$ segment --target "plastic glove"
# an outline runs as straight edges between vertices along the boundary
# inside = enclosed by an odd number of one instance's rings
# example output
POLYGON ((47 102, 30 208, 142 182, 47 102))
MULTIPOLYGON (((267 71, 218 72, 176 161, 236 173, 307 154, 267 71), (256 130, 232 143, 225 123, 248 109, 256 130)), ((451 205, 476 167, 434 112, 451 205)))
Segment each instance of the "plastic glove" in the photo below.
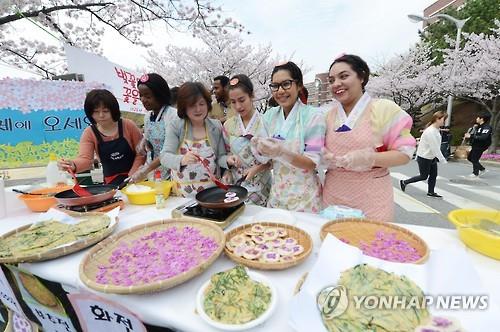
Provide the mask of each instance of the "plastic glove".
POLYGON ((225 184, 232 184, 233 182, 233 177, 232 173, 228 170, 227 169, 221 179, 221 181, 225 184))
POLYGON ((252 153, 258 162, 265 164, 270 160, 269 158, 262 155, 258 152, 257 147, 260 137, 252 137, 250 143, 250 148, 252 153))
POLYGON ((289 150, 285 147, 285 141, 273 138, 256 138, 252 138, 252 144, 255 140, 256 151, 260 154, 266 157, 280 161, 290 163, 294 157, 294 153, 289 150))
POLYGON ((240 159, 237 155, 231 155, 227 157, 227 164, 230 166, 238 167, 237 168, 242 166, 242 163, 240 159))
POLYGON ((136 153, 140 155, 146 155, 147 153, 147 141, 145 137, 144 136, 136 147, 136 153))
POLYGON ((137 183, 142 181, 146 179, 149 172, 146 165, 143 165, 135 172, 130 176, 130 180, 128 181, 131 183, 137 183))
POLYGON ((361 172, 371 170, 374 165, 375 159, 375 155, 376 151, 372 148, 368 148, 364 149, 351 151, 340 157, 335 157, 335 165, 342 168, 353 171, 361 172))
POLYGON ((333 169, 337 167, 336 163, 336 159, 334 154, 327 149, 326 148, 322 148, 321 153, 321 158, 320 165, 326 169, 333 169))

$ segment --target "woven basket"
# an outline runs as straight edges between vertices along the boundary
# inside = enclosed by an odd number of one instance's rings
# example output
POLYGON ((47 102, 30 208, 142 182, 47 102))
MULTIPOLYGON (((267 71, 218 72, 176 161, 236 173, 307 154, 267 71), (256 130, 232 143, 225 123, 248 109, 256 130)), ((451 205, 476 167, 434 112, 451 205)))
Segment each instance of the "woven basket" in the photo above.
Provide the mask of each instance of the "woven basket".
POLYGON ((300 255, 295 256, 295 259, 288 262, 279 262, 267 263, 251 260, 235 255, 226 247, 224 249, 225 254, 232 260, 240 264, 253 268, 263 270, 280 270, 289 268, 299 264, 302 262, 311 254, 313 243, 310 235, 301 229, 287 224, 267 222, 259 222, 240 226, 232 230, 226 234, 226 241, 229 241, 232 237, 245 232, 245 231, 250 229, 257 224, 267 227, 278 227, 286 229, 289 237, 292 237, 296 239, 298 244, 303 246, 304 250, 300 255))
MULTIPOLYGON (((76 241, 69 245, 60 246, 40 253, 23 256, 4 257, 0 257, 0 263, 12 263, 35 262, 58 258, 81 250, 97 243, 111 234, 118 225, 118 217, 115 223, 112 221, 106 230, 96 236, 83 238, 76 241)), ((89 212, 85 213, 73 212, 68 211, 67 214, 76 218, 84 218, 90 216, 97 215, 101 216, 106 213, 94 212, 89 212)), ((29 228, 33 224, 29 224, 20 227, 5 234, 0 237, 0 241, 29 228)))
POLYGON ((360 248, 360 242, 371 243, 376 237, 376 233, 381 230, 385 233, 396 233, 396 238, 399 240, 404 240, 411 246, 417 250, 421 258, 416 261, 410 263, 421 264, 427 260, 429 254, 429 250, 427 244, 420 237, 408 230, 390 223, 375 221, 364 219, 341 219, 329 222, 322 226, 320 236, 322 241, 326 236, 329 233, 340 239, 348 240, 350 244, 359 248, 360 248))
POLYGON ((225 238, 224 233, 220 227, 210 222, 201 220, 173 219, 165 219, 132 227, 112 236, 101 242, 88 252, 80 264, 79 271, 80 279, 89 287, 95 290, 106 293, 127 294, 138 294, 151 293, 168 289, 184 282, 199 274, 211 265, 220 255, 225 244, 225 238), (219 245, 217 249, 208 259, 197 266, 183 273, 177 275, 171 278, 146 284, 130 286, 121 286, 109 284, 100 284, 95 281, 99 265, 107 264, 109 258, 118 245, 123 242, 130 243, 155 231, 160 231, 174 226, 179 227, 191 226, 198 229, 204 236, 208 236, 214 239, 219 245))

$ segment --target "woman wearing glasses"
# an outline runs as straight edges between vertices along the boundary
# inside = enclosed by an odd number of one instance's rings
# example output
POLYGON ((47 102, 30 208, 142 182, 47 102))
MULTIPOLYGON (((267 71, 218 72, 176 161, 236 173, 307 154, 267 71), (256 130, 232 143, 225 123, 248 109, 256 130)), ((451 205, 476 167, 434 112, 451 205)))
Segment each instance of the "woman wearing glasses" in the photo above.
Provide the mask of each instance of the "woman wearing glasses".
POLYGON ((267 137, 260 113, 253 108, 254 89, 251 80, 245 75, 242 74, 232 77, 229 83, 229 99, 232 109, 236 112, 236 116, 230 117, 224 124, 224 135, 230 155, 227 160, 237 166, 230 169, 226 174, 224 179, 228 182, 233 182, 243 179, 241 185, 249 191, 248 201, 257 205, 266 206, 270 191, 271 183, 270 165, 267 158, 259 157, 255 157, 252 151, 250 141, 252 137, 267 137))
POLYGON ((354 55, 343 55, 334 60, 329 71, 329 80, 334 98, 339 102, 327 115, 327 128, 325 148, 323 156, 328 170, 326 174, 323 195, 325 205, 343 205, 362 210, 367 218, 383 221, 392 221, 394 209, 393 190, 388 168, 408 163, 414 152, 416 143, 410 133, 412 118, 391 100, 373 99, 365 92, 365 87, 368 82, 370 71, 365 61, 354 55))
POLYGON ((324 118, 320 111, 303 104, 298 97, 303 84, 302 72, 294 62, 288 62, 277 66, 273 69, 270 87, 274 98, 280 106, 269 109, 262 117, 270 138, 253 138, 252 142, 255 146, 258 153, 273 160, 273 181, 268 206, 296 211, 319 212, 321 205, 321 187, 316 168, 319 162, 321 149, 324 145, 325 125, 324 118))

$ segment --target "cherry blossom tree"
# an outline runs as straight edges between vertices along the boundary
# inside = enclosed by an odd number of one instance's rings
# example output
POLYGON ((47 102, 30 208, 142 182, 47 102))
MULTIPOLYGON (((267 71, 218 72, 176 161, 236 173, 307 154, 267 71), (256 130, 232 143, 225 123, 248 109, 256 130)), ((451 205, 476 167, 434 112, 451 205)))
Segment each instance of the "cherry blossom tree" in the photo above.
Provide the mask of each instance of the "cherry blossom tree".
POLYGON ((425 43, 412 48, 405 54, 396 56, 388 61, 377 69, 367 85, 367 91, 375 96, 390 99, 399 105, 412 116, 415 124, 418 123, 422 115, 421 110, 423 106, 441 102, 442 91, 441 84, 441 68, 432 65, 431 50, 425 43))
MULTIPOLYGON (((239 34, 215 34, 205 31, 198 36, 202 42, 202 46, 197 48, 191 47, 181 47, 169 45, 163 52, 149 51, 147 62, 151 64, 148 69, 159 73, 166 78, 170 86, 179 85, 187 81, 199 81, 210 86, 214 77, 221 75, 231 76, 237 74, 245 74, 253 81, 255 93, 255 105, 261 111, 266 108, 266 102, 270 97, 270 91, 268 85, 271 80, 272 69, 278 63, 286 61, 282 56, 274 55, 271 45, 261 46, 253 46, 245 43, 239 34)), ((301 62, 297 64, 302 68, 306 73, 309 69, 301 62)))
POLYGON ((446 93, 450 93, 457 97, 477 103, 490 113, 492 117, 490 123, 493 128, 493 138, 492 147, 496 147, 499 141, 500 123, 500 21, 496 21, 496 27, 491 34, 465 34, 465 42, 463 47, 457 52, 454 51, 454 42, 450 40, 451 45, 450 49, 444 50, 444 60, 441 71, 443 75, 443 88, 446 93), (456 68, 453 77, 449 77, 450 70, 455 64, 456 68), (448 77, 444 76, 448 73, 448 77))
POLYGON ((2 60, 19 68, 29 69, 47 77, 65 71, 62 43, 67 43, 98 54, 102 52, 102 39, 105 29, 110 29, 133 44, 149 46, 141 39, 146 23, 161 22, 169 29, 189 32, 195 35, 206 30, 214 30, 222 33, 230 29, 242 31, 244 27, 231 19, 222 17, 221 8, 216 8, 207 0, 118 0, 114 1, 100 0, 1 0, 0 5, 0 56, 2 60), (43 30, 54 38, 45 42, 37 38, 38 33, 19 35, 18 30, 23 21, 37 31, 43 30))

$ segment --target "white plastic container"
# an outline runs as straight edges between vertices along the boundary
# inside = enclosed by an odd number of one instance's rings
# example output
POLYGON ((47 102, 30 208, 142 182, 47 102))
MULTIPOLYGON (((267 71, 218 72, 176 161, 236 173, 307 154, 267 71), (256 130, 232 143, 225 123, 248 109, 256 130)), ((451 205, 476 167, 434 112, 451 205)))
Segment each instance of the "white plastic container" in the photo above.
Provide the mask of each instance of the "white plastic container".
POLYGON ((57 165, 57 158, 55 154, 51 153, 49 156, 49 162, 46 168, 46 181, 48 186, 51 187, 55 186, 59 183, 64 183, 65 181, 57 165))
POLYGON ((166 202, 164 194, 164 190, 162 181, 161 177, 161 173, 159 169, 154 172, 155 174, 155 187, 154 185, 155 191, 155 200, 156 208, 158 209, 162 209, 166 207, 166 202))

